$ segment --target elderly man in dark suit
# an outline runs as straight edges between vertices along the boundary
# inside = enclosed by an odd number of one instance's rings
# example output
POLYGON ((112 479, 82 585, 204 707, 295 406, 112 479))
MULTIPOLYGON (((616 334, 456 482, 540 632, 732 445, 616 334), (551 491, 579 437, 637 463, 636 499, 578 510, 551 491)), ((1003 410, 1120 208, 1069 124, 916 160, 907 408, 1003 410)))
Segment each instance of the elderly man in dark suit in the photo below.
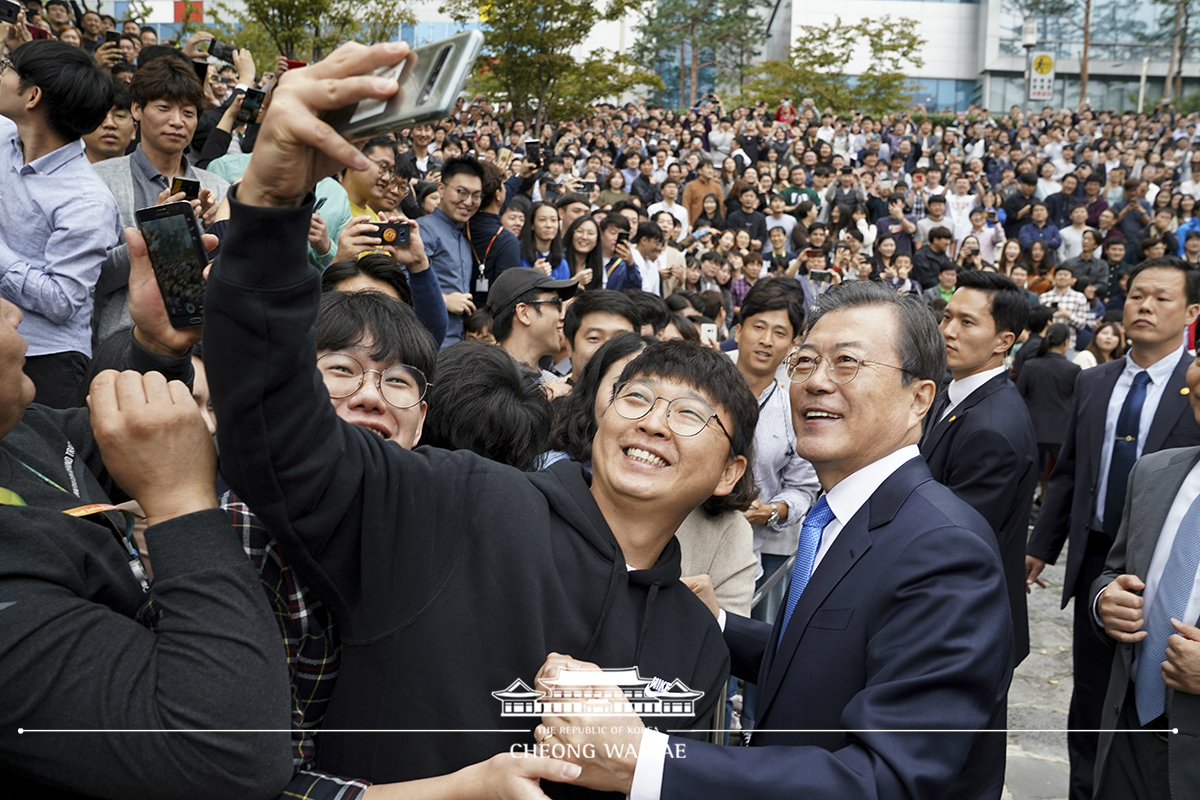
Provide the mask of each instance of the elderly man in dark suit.
POLYGON ((1098 734, 1085 732, 1098 729, 1112 661, 1112 644, 1095 634, 1089 605, 1091 585, 1100 575, 1119 528, 1129 472, 1137 458, 1168 448, 1200 445, 1200 428, 1189 409, 1185 375, 1191 359, 1185 349, 1184 330, 1200 315, 1200 275, 1177 258, 1164 258, 1145 261, 1132 271, 1124 311, 1124 324, 1132 346, 1125 357, 1082 372, 1077 380, 1070 421, 1026 554, 1027 583, 1043 585, 1038 577, 1046 563, 1054 563, 1066 541, 1070 541, 1062 604, 1074 598, 1074 687, 1068 720, 1068 749, 1071 762, 1071 800, 1091 800, 1098 734))
POLYGON ((1024 559, 1033 495, 1038 480, 1037 440, 1029 411, 1009 376, 1004 356, 1026 324, 1029 308, 1022 291, 1011 279, 996 273, 973 271, 958 274, 956 289, 944 312, 940 328, 945 339, 947 364, 953 379, 939 398, 926 425, 920 448, 933 476, 984 517, 995 534, 1003 562, 1013 623, 1016 663, 1021 661, 1029 652, 1024 559))
MULTIPOLYGON (((595 788, 626 793, 635 800, 687 798, 910 797, 999 798, 1004 776, 1004 706, 1013 666, 1010 616, 995 536, 977 512, 932 478, 917 447, 923 422, 945 370, 944 341, 924 308, 878 284, 858 280, 834 288, 819 297, 804 341, 790 362, 792 420, 797 432, 797 452, 813 464, 825 492, 804 520, 787 603, 774 626, 719 611, 708 589, 698 592, 722 622, 736 675, 757 679, 761 690, 759 726, 748 749, 688 742, 643 728, 638 718, 544 717, 536 736, 546 744, 557 745, 585 767, 579 782, 595 788), (947 729, 946 733, 901 732, 896 729, 947 729)), ((570 659, 553 655, 542 671, 546 674, 570 659)))
MULTIPOLYGON (((1096 624, 1118 644, 1104 709, 1096 776, 1097 800, 1149 797, 1171 800, 1193 797, 1200 782, 1200 633, 1200 582, 1196 581, 1200 555, 1200 446, 1153 453, 1138 461, 1131 473, 1122 524, 1101 576, 1091 586, 1096 624), (1174 727, 1176 736, 1162 733, 1174 727)), ((1200 362, 1196 360, 1186 373, 1193 414, 1200 420, 1200 362)))

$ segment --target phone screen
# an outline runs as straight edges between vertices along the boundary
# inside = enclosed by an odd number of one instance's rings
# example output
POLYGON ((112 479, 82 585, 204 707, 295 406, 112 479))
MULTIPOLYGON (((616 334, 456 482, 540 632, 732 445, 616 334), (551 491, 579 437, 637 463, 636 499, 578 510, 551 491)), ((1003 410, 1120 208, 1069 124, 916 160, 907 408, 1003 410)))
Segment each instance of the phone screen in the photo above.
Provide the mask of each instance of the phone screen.
POLYGON ((171 325, 176 328, 198 327, 202 322, 204 287, 203 272, 208 262, 202 246, 190 203, 179 202, 138 210, 137 215, 138 226, 146 242, 149 256, 171 325))
POLYGON ((260 110, 266 96, 265 92, 255 89, 247 89, 245 93, 242 105, 237 116, 237 122, 242 123, 248 123, 256 121, 260 110))

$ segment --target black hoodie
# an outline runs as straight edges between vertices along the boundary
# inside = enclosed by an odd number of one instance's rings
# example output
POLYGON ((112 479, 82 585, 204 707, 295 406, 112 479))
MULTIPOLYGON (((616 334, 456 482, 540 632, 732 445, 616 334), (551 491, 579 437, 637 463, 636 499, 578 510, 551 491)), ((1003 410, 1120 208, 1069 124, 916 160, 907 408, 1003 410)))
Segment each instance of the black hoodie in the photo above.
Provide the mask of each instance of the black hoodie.
MULTIPOLYGON (((538 716, 501 717, 502 702, 492 695, 519 680, 531 686, 548 652, 560 652, 610 668, 638 667, 640 675, 704 692, 691 716, 646 717, 645 724, 662 729, 707 728, 722 699, 729 656, 713 616, 680 581, 680 545, 672 538, 651 570, 630 571, 578 465, 562 462, 544 473, 527 474, 469 453, 423 448, 410 452, 337 418, 317 372, 312 327, 319 299, 319 276, 307 266, 304 247, 311 208, 284 210, 241 206, 232 196, 233 213, 220 262, 212 270, 206 302, 205 347, 225 477, 275 534, 296 570, 330 608, 339 625, 343 647, 338 683, 318 741, 318 765, 331 772, 383 782, 445 774, 521 744, 530 744, 538 716), (420 733, 331 733, 349 730, 416 730, 420 733)), ((546 787, 560 797, 570 787, 546 787)))

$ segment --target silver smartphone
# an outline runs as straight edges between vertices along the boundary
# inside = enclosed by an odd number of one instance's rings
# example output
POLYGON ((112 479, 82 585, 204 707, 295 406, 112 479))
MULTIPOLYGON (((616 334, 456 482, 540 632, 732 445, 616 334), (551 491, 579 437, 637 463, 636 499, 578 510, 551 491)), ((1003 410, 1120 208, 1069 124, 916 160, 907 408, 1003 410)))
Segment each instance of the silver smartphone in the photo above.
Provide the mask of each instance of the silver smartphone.
POLYGON ((409 58, 397 65, 376 70, 376 75, 396 80, 400 85, 399 91, 387 100, 370 99, 323 114, 322 118, 346 138, 360 138, 399 130, 419 123, 446 119, 453 110, 483 43, 483 34, 475 29, 415 49, 416 60, 409 58))

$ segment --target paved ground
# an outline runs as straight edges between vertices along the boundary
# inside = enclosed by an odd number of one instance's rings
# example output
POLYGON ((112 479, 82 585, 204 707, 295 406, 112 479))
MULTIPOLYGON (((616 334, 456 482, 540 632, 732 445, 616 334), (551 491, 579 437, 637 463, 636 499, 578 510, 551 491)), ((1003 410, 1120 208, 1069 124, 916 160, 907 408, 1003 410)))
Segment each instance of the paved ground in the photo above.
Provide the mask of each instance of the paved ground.
POLYGON ((1020 732, 1026 730, 1065 729, 1072 686, 1071 651, 1071 607, 1059 610, 1066 554, 1064 549, 1057 566, 1047 566, 1042 577, 1049 585, 1048 589, 1035 589, 1029 597, 1031 652, 1015 673, 1010 690, 1008 723, 1009 729, 1005 800, 1058 800, 1068 796, 1066 733, 1020 732))

